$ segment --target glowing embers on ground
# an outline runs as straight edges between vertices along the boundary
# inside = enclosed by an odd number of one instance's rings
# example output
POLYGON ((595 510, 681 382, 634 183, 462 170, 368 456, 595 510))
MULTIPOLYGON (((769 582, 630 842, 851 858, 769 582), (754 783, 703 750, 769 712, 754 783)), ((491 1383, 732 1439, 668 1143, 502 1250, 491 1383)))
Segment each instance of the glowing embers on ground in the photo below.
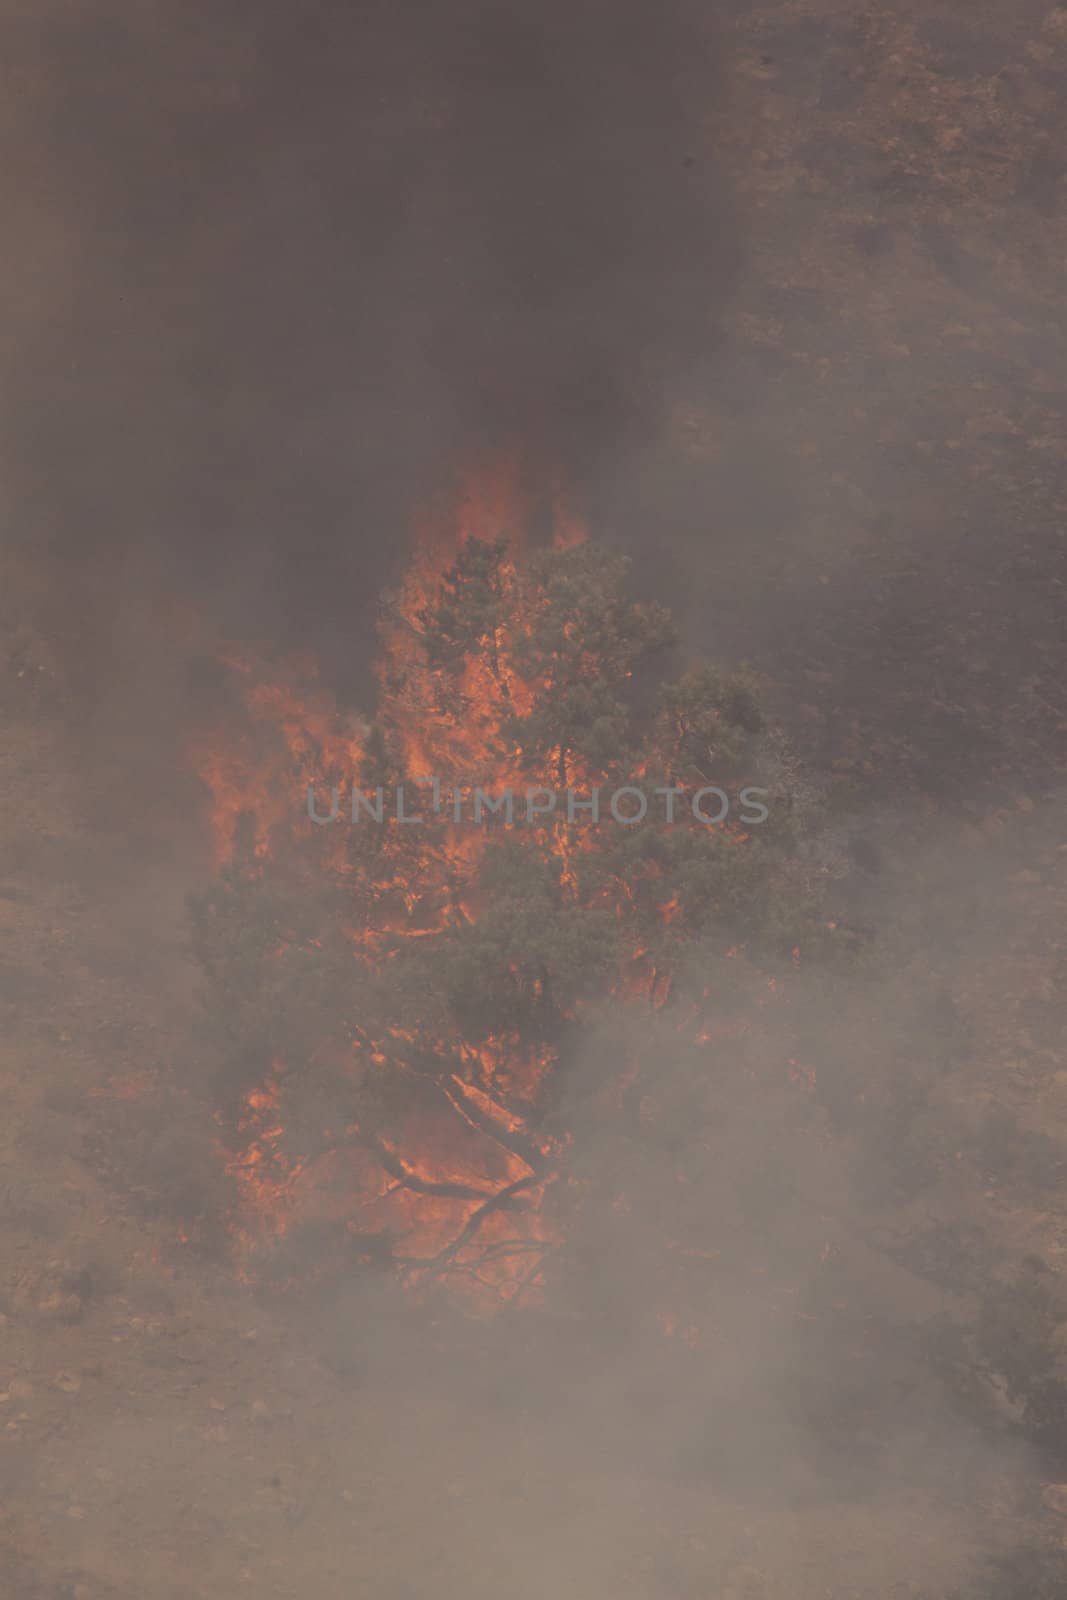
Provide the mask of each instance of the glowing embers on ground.
MULTIPOLYGON (((327 1132, 334 1145, 309 1158, 294 1161, 284 1150, 284 1064, 276 1061, 265 1083, 246 1094, 234 1143, 223 1155, 241 1199, 234 1230, 240 1269, 251 1279, 273 1271, 278 1241, 321 1223, 343 1226, 353 1257, 389 1262, 413 1286, 441 1277, 463 1288, 475 1304, 491 1310, 505 1300, 537 1294, 542 1257, 555 1238, 541 1206, 558 1151, 552 1140, 532 1137, 518 1112, 455 1073, 406 1077, 404 1100, 392 1117, 363 1129, 358 1122, 327 1132)), ((522 1053, 501 1040, 486 1050, 502 1060, 522 1053)), ((383 1054, 371 1067, 396 1073, 398 1065, 383 1054)), ((535 1078, 551 1064, 546 1057, 526 1068, 535 1078)))

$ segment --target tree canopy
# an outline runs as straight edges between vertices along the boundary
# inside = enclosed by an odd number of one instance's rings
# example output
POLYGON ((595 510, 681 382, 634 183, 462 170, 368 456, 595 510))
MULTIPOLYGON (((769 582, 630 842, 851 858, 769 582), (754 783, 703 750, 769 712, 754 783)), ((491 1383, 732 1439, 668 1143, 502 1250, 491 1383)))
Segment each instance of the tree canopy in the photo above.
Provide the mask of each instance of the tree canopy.
MULTIPOLYGON (((334 1216, 356 1237, 389 1238, 383 1256, 414 1270, 463 1271, 513 1293, 517 1260, 536 1273, 552 1230, 544 1192, 570 1139, 561 1115, 573 1069, 609 1016, 632 1015, 631 1029, 673 1028, 677 1049, 700 1054, 708 1004, 730 1010, 718 968, 776 971, 798 951, 827 943, 820 906, 828 868, 806 849, 803 791, 780 736, 767 722, 752 674, 682 661, 668 612, 633 596, 627 561, 592 542, 517 559, 507 539, 466 541, 448 564, 388 599, 383 611, 379 708, 350 772, 341 772, 330 738, 287 735, 290 779, 367 787, 404 784, 423 799, 418 825, 347 819, 319 829, 294 813, 271 830, 268 848, 231 862, 193 906, 194 943, 207 978, 207 1002, 238 1173, 253 1167, 259 1201, 284 1209, 303 1185, 349 1185, 334 1216), (586 810, 570 819, 562 803, 526 824, 499 811, 459 821, 416 787, 432 760, 442 787, 513 783, 581 794, 586 810), (747 783, 763 794, 767 820, 747 826, 733 810, 713 827, 693 816, 688 794, 712 785, 733 796, 747 783), (664 800, 632 822, 590 813, 590 796, 622 787, 682 795, 673 811, 664 800), (367 1199, 389 1189, 390 1205, 367 1199)), ((653 1084, 657 1066, 621 1046, 615 1071, 653 1084)))

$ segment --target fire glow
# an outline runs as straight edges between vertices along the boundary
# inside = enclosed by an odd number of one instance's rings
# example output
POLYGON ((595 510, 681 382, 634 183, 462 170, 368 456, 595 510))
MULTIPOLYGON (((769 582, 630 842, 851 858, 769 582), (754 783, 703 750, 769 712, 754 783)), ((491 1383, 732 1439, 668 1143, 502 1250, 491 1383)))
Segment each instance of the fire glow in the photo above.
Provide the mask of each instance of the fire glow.
MULTIPOLYGON (((407 951, 477 928, 488 907, 479 872, 500 829, 502 796, 532 795, 520 840, 538 862, 551 864, 559 896, 620 930, 624 944, 604 983, 618 1002, 659 1010, 672 998, 673 974, 636 923, 639 901, 668 942, 681 936, 686 894, 655 865, 603 873, 593 890, 579 888, 578 862, 614 830, 590 830, 605 773, 560 744, 534 773, 507 729, 535 709, 544 684, 524 673, 524 645, 536 623, 537 592, 524 583, 523 508, 514 473, 505 467, 470 484, 451 527, 426 529, 410 571, 383 612, 376 729, 340 709, 321 685, 312 661, 267 667, 230 653, 225 659, 245 707, 245 728, 220 727, 202 736, 193 754, 209 795, 217 862, 252 885, 280 866, 351 905, 339 960, 351 963, 353 996, 361 973, 384 983, 407 951), (431 649, 429 620, 454 604, 463 551, 501 616, 441 662, 431 649), (455 797, 495 797, 477 816, 488 826, 460 830, 455 797), (384 793, 393 790, 402 809, 404 784, 430 802, 421 813, 385 815, 384 793), (341 779, 353 774, 352 829, 322 827, 339 816, 341 779), (304 787, 313 828, 291 803, 294 782, 304 787), (412 776, 429 772, 466 774, 461 786, 412 776), (368 765, 401 781, 367 783, 368 765), (314 810, 314 795, 330 793, 330 811, 314 810), (481 569, 478 547, 497 556, 481 569), (367 815, 389 827, 362 827, 367 815)), ((537 1301, 564 1227, 559 1173, 570 1135, 541 1113, 560 1045, 501 1026, 474 1039, 455 1015, 405 1027, 403 1004, 384 1016, 361 1016, 353 999, 353 1014, 304 1059, 274 1051, 225 1130, 224 1157, 241 1199, 234 1232, 244 1271, 255 1278, 285 1238, 320 1224, 342 1232, 356 1258, 387 1264, 413 1287, 442 1281, 485 1309, 537 1301), (303 1147, 294 1149, 288 1126, 312 1070, 339 1086, 318 1113, 303 1147)), ((730 798, 719 786, 642 785, 651 774, 636 773, 634 782, 604 790, 616 834, 646 817, 651 793, 663 799, 663 819, 738 846, 768 813, 758 788, 743 789, 744 827, 728 818, 730 798)), ((323 936, 283 929, 265 960, 322 955, 323 936)), ((554 548, 577 555, 585 536, 572 517, 557 509, 554 548)), ((523 1005, 538 1005, 548 978, 522 979, 514 967, 505 976, 523 1005)), ((710 1039, 716 1029, 687 1006, 678 1026, 692 1039, 710 1039)), ((582 1005, 558 1008, 575 1024, 582 1005)))

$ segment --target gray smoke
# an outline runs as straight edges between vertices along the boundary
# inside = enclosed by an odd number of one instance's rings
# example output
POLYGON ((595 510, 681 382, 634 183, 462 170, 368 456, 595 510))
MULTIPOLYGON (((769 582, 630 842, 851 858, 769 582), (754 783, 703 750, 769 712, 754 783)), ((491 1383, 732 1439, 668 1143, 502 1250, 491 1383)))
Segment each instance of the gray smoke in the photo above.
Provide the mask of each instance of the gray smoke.
POLYGON ((134 617, 177 595, 219 627, 289 641, 313 635, 342 679, 366 662, 358 636, 426 498, 450 490, 456 472, 520 446, 533 483, 559 473, 576 491, 658 428, 665 381, 711 348, 715 308, 738 260, 724 187, 710 159, 708 121, 721 95, 707 8, 681 0, 646 8, 588 0, 532 8, 514 3, 269 4, 54 7, 4 20, 5 54, 13 63, 17 244, 5 272, 20 298, 4 468, 21 506, 17 536, 51 547, 66 563, 66 616, 84 673, 89 645, 107 682, 108 636, 126 667, 134 617))

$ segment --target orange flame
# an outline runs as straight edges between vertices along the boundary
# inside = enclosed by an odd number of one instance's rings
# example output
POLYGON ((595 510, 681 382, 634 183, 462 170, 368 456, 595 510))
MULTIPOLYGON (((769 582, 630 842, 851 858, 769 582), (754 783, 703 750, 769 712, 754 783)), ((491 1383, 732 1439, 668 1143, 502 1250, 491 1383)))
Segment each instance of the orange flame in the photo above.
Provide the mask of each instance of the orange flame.
MULTIPOLYGON (((354 1024, 351 1057, 335 1064, 354 1086, 402 1079, 413 1088, 403 1110, 323 1131, 323 1149, 297 1158, 286 1153, 287 1096, 301 1075, 276 1060, 245 1098, 224 1155, 239 1196, 235 1235, 244 1270, 252 1275, 283 1238, 310 1222, 338 1224, 355 1249, 380 1247, 412 1286, 441 1280, 463 1289, 476 1308, 536 1300, 558 1235, 552 1207, 545 1203, 567 1140, 535 1131, 529 1115, 555 1063, 555 1051, 498 1034, 476 1045, 455 1034, 427 1041, 395 1024, 373 1039, 354 1024)), ((516 461, 506 461, 463 482, 453 518, 426 520, 415 556, 380 628, 379 717, 398 769, 413 776, 457 773, 486 788, 518 783, 519 765, 502 732, 509 713, 526 713, 541 686, 524 680, 516 664, 531 618, 523 612, 523 529, 528 521, 516 461), (507 543, 497 578, 503 589, 505 621, 446 675, 427 647, 425 621, 461 549, 470 540, 507 543)), ((240 860, 253 875, 282 852, 344 878, 356 875, 343 828, 311 829, 293 799, 307 788, 361 787, 359 775, 371 749, 369 726, 341 712, 319 682, 314 663, 292 659, 268 669, 230 651, 224 658, 240 695, 245 722, 208 730, 191 752, 210 797, 210 819, 218 862, 240 860)), ((348 934, 354 959, 380 969, 404 940, 430 939, 452 924, 477 921, 482 913, 476 879, 487 836, 483 829, 406 829, 393 825, 381 831, 375 875, 364 880, 348 934)), ((662 1012, 672 995, 672 978, 637 940, 616 981, 616 995, 662 1012)), ((647 881, 602 886, 597 903, 636 927, 638 894, 654 887, 647 881)), ((574 838, 555 820, 547 822, 565 894, 578 895, 574 838)), ((554 543, 566 549, 585 539, 584 527, 554 493, 554 543)), ((684 911, 677 892, 658 904, 659 921, 667 938, 684 911)), ((691 1041, 709 1042, 715 1034, 691 1010, 678 1020, 691 1041)), ((695 1336, 686 1325, 667 1318, 668 1331, 690 1343, 695 1336)))

